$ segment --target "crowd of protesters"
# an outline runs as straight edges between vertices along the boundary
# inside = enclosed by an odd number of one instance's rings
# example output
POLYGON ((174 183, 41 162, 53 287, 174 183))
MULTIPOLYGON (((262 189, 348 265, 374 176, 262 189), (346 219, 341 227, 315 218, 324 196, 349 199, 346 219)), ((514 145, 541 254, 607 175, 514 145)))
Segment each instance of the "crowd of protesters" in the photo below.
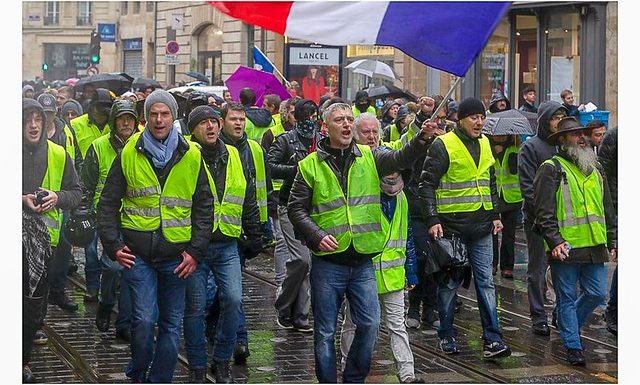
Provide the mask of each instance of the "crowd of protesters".
POLYGON ((416 375, 407 329, 436 327, 441 350, 448 355, 460 352, 454 318, 461 303, 457 291, 473 282, 477 297, 484 359, 510 357, 511 351, 503 339, 497 308, 494 275, 514 279, 516 229, 524 228, 528 253, 526 280, 533 334, 543 338, 551 334, 550 322, 560 335, 570 365, 585 365, 579 333, 588 316, 608 298, 606 313, 607 330, 617 335, 617 266, 611 287, 607 288, 607 262, 617 260, 617 128, 609 129, 599 120, 582 125, 575 117, 584 106, 574 106, 572 91, 562 92, 563 103, 545 101, 536 106, 536 90, 525 88, 520 110, 537 114, 537 133, 530 137, 485 133, 486 116, 512 109, 512 102, 496 90, 486 106, 480 99, 446 100, 440 95, 422 96, 415 101, 388 97, 378 111, 366 91, 357 92, 353 103, 333 95, 320 96, 320 104, 295 96, 286 100, 269 94, 258 107, 253 89, 243 88, 236 102, 227 90, 221 96, 193 90, 182 93, 150 88, 117 94, 112 90, 88 85, 77 91, 73 85, 46 86, 42 81, 23 85, 23 382, 37 382, 29 366, 33 344, 45 344, 48 336, 42 330, 48 302, 72 313, 79 308, 65 293, 66 276, 77 269, 71 246, 84 248, 85 301, 98 303, 95 325, 102 332, 110 331, 112 310, 118 306, 114 337, 129 343, 131 358, 125 374, 134 382, 172 382, 182 336, 189 365, 189 382, 203 383, 209 367, 217 383, 234 382, 230 364, 245 365, 250 354, 242 291, 241 266, 260 253, 272 253, 277 286, 273 320, 281 329, 313 334, 316 378, 321 382, 336 382, 340 362, 343 383, 366 381, 383 314, 390 333, 390 343, 400 383, 426 382, 416 375), (340 334, 341 360, 337 360, 335 341, 338 314, 345 314, 340 334), (458 251, 441 258, 444 244, 455 245, 458 251), (207 344, 214 345, 208 359, 207 344))

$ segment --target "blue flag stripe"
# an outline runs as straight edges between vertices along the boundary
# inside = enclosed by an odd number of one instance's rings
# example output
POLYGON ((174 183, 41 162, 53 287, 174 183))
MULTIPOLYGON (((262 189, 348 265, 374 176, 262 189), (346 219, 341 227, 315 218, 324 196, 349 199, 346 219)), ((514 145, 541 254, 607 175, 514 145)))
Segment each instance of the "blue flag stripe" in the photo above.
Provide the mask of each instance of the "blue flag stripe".
POLYGON ((427 65, 462 77, 466 72, 484 47, 503 16, 510 6, 510 2, 397 2, 390 2, 378 33, 376 44, 396 47, 417 60, 427 65))
POLYGON ((262 71, 267 72, 273 73, 274 69, 274 67, 270 64, 268 60, 257 47, 254 47, 253 50, 254 63, 260 65, 262 71))

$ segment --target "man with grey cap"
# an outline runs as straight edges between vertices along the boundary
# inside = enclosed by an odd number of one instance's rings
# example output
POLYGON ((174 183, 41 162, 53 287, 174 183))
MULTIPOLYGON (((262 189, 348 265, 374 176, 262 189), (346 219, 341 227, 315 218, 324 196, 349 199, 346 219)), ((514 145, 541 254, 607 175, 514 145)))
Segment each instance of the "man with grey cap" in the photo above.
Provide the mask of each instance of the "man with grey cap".
POLYGON ((213 200, 204 163, 200 151, 180 134, 176 122, 178 105, 172 95, 165 90, 156 90, 146 98, 144 106, 146 124, 143 132, 134 134, 114 160, 98 202, 97 227, 103 247, 112 260, 116 260, 124 269, 123 275, 130 288, 132 304, 131 337, 131 360, 124 374, 134 382, 171 382, 176 365, 180 339, 180 329, 185 307, 186 280, 196 269, 199 261, 204 257, 212 231, 213 200), (153 337, 157 311, 158 331, 154 352, 153 337))
POLYGON ((575 366, 585 366, 580 335, 580 329, 595 308, 603 303, 607 294, 607 263, 610 255, 617 262, 617 233, 616 214, 608 186, 607 177, 595 154, 588 146, 588 140, 584 135, 583 126, 573 117, 564 117, 558 123, 557 130, 549 135, 549 141, 557 146, 558 153, 538 167, 533 183, 534 196, 535 222, 545 242, 546 257, 548 258, 557 300, 557 321, 559 334, 566 349, 568 363, 575 366), (580 289, 579 297, 575 291, 579 285, 580 289))
POLYGON ((82 107, 79 102, 74 99, 70 99, 63 103, 59 111, 59 117, 65 121, 65 123, 70 125, 70 121, 78 116, 83 115, 83 111, 82 107))

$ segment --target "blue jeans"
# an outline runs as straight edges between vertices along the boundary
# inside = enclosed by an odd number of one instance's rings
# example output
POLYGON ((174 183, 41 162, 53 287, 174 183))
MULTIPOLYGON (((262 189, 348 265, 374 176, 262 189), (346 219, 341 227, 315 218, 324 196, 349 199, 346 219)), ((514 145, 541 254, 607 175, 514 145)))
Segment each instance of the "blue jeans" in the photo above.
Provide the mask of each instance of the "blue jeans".
POLYGON ((100 260, 98 256, 97 250, 97 246, 99 238, 96 231, 93 241, 85 249, 85 275, 86 285, 87 289, 92 288, 98 289, 100 287, 101 265, 100 260))
POLYGON ((603 263, 566 263, 550 262, 552 278, 556 295, 558 318, 558 329, 564 345, 568 349, 582 349, 580 338, 580 329, 594 309, 604 302, 607 292, 607 266, 603 263), (577 297, 576 288, 579 282, 581 293, 577 297))
MULTIPOLYGON (((483 339, 486 343, 497 342, 503 342, 498 319, 494 282, 492 274, 493 260, 493 241, 491 233, 480 238, 470 239, 463 236, 460 238, 466 245, 471 265, 483 332, 483 339)), ((438 307, 440 322, 437 335, 441 338, 456 336, 456 330, 453 323, 457 290, 462 282, 462 276, 459 272, 446 278, 438 286, 438 307)))
POLYGON ((351 307, 351 316, 356 328, 353 342, 349 351, 343 375, 343 383, 363 383, 369 372, 374 348, 377 337, 380 321, 380 309, 378 298, 376 280, 372 262, 368 261, 360 266, 354 267, 336 264, 316 256, 312 256, 311 273, 311 288, 314 323, 314 342, 315 370, 317 378, 320 383, 337 383, 335 337, 338 315, 345 293, 351 307))
POLYGON ((174 372, 179 349, 180 331, 185 305, 186 280, 178 277, 174 272, 182 258, 153 263, 144 261, 141 257, 137 257, 133 266, 129 269, 124 269, 124 277, 130 288, 132 303, 131 338, 131 360, 125 374, 135 382, 152 382, 171 383, 174 372), (157 311, 158 333, 154 350, 154 328, 156 320, 157 311))
MULTIPOLYGON (((53 260, 51 267, 51 272, 49 275, 49 291, 50 295, 58 295, 64 293, 65 286, 67 278, 68 269, 71 258, 72 246, 66 239, 62 231, 61 230, 58 244, 54 251, 53 260)), ((62 210, 63 220, 63 229, 69 217, 69 210, 62 210)))
MULTIPOLYGON (((213 273, 210 272, 208 276, 206 290, 207 290, 206 299, 205 324, 213 330, 216 330, 220 314, 220 304, 218 291, 213 273)), ((236 333, 237 342, 243 342, 248 345, 248 334, 246 328, 246 317, 244 311, 242 301, 241 303, 240 316, 236 333)), ((213 344, 213 341, 209 342, 213 344)))
POLYGON ((111 260, 104 252, 100 260, 102 267, 102 271, 99 300, 101 306, 112 308, 116 301, 117 296, 118 310, 118 315, 115 324, 116 330, 130 330, 131 324, 132 306, 130 289, 127 282, 123 277, 123 272, 124 268, 115 261, 111 260), (119 285, 119 294, 117 289, 119 285))
POLYGON ((215 278, 215 282, 220 294, 220 315, 216 330, 213 358, 216 362, 229 361, 233 353, 240 316, 242 293, 242 288, 240 264, 236 240, 226 242, 209 243, 206 258, 199 263, 196 271, 187 279, 186 302, 184 321, 185 348, 191 369, 201 369, 207 367, 207 356, 205 330, 205 309, 207 301, 207 277, 211 271, 215 278))

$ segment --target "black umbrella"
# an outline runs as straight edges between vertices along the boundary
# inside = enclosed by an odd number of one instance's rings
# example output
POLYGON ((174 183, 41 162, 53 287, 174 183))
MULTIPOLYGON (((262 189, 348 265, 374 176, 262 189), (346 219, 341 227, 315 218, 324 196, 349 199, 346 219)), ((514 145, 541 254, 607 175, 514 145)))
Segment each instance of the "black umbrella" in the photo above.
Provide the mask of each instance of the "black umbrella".
POLYGON ((200 81, 206 82, 208 86, 209 82, 209 78, 205 75, 201 73, 193 71, 190 71, 186 73, 186 75, 194 78, 200 81))
POLYGON ((76 83, 75 88, 82 91, 85 85, 91 85, 96 88, 105 88, 119 95, 129 90, 132 82, 129 78, 120 74, 102 73, 86 77, 81 79, 76 83))
POLYGON ((520 111, 512 109, 490 114, 488 114, 483 129, 483 133, 490 135, 517 135, 521 134, 530 135, 535 135, 536 131, 531 125, 527 116, 526 116, 520 111))
POLYGON ((383 99, 387 97, 400 98, 404 98, 411 101, 417 101, 418 99, 416 96, 409 92, 392 85, 383 85, 379 86, 375 86, 364 89, 368 94, 370 98, 378 98, 383 99))
POLYGON ((135 89, 142 91, 150 87, 156 89, 161 88, 159 89, 163 88, 159 82, 153 79, 144 78, 142 77, 138 77, 133 81, 132 86, 135 89))

